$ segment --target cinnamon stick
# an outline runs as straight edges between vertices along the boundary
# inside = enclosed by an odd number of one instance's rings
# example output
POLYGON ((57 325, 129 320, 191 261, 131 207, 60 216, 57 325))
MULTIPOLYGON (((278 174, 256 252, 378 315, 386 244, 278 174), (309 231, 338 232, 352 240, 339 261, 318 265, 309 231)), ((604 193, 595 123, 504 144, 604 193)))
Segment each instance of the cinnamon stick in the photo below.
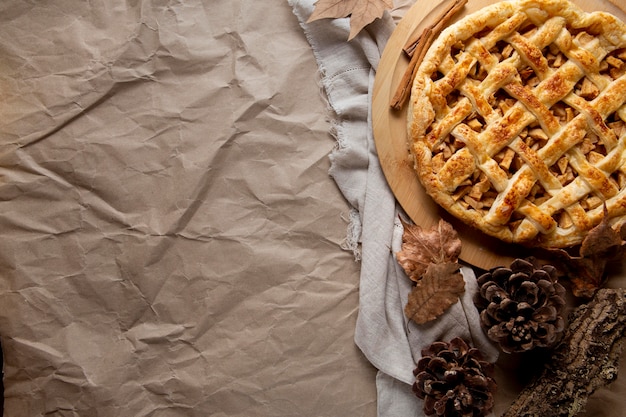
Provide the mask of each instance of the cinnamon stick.
MULTIPOLYGON (((438 23, 442 23, 441 27, 454 17, 454 15, 466 4, 468 0, 455 0, 447 6, 434 20, 436 24, 429 26, 434 28, 438 23)), ((403 50, 409 57, 413 55, 413 51, 414 51, 419 41, 420 41, 421 35, 416 36, 415 34, 411 35, 403 48, 403 50)))
POLYGON ((425 28, 417 38, 411 37, 405 45, 403 51, 411 57, 409 64, 391 101, 390 106, 396 110, 400 110, 404 105, 408 99, 412 82, 427 50, 441 30, 451 21, 455 14, 464 7, 468 0, 453 0, 450 4, 437 18, 435 23, 425 28))
POLYGON ((391 101, 391 107, 395 110, 400 110, 406 102, 409 96, 412 82, 423 59, 428 48, 434 39, 432 27, 428 27, 422 32, 421 39, 401 80, 399 87, 391 101))

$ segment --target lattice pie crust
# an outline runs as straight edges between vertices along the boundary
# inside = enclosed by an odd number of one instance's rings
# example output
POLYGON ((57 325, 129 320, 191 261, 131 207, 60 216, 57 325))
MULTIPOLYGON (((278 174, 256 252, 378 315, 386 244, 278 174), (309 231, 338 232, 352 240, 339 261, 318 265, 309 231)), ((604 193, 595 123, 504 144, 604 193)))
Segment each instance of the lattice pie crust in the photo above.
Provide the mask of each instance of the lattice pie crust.
POLYGON ((566 0, 518 0, 495 3, 446 28, 428 50, 413 82, 408 113, 409 145, 420 181, 435 201, 456 217, 488 234, 506 241, 549 247, 568 247, 580 243, 589 229, 601 221, 605 202, 612 223, 616 225, 626 222, 626 25, 612 15, 598 12, 586 13, 566 0))

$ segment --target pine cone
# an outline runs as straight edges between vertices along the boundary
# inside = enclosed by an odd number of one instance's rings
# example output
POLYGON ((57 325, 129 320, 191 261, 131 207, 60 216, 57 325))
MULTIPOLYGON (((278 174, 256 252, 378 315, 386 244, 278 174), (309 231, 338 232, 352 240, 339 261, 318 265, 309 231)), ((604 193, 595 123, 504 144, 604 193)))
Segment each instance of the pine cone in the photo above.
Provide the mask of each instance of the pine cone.
POLYGON ((476 417, 483 416, 489 413, 493 407, 496 384, 493 377, 494 368, 492 364, 483 360, 482 355, 478 349, 469 347, 465 341, 460 338, 455 338, 448 343, 444 342, 436 342, 422 352, 422 358, 417 362, 417 367, 413 372, 416 378, 412 391, 420 398, 424 400, 424 411, 426 415, 433 415, 449 417, 476 417))
POLYGON ((490 339, 498 343, 502 351, 509 353, 526 351, 538 347, 551 347, 557 342, 564 329, 564 320, 561 314, 564 304, 565 289, 557 280, 556 268, 547 264, 537 269, 527 260, 517 259, 512 263, 510 268, 499 267, 491 270, 478 278, 480 291, 475 298, 475 303, 480 312, 481 326, 490 339))

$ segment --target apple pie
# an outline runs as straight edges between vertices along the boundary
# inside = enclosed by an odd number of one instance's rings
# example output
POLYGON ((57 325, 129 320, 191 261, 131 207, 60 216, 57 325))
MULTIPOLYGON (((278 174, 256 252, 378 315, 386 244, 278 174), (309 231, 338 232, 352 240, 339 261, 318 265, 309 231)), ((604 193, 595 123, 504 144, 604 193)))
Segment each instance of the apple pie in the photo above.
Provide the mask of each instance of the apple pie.
POLYGON ((544 247, 563 248, 579 244, 590 229, 599 223, 606 214, 615 228, 626 220, 626 25, 615 16, 602 12, 585 12, 566 0, 515 0, 499 2, 471 14, 443 30, 427 51, 413 81, 408 109, 408 128, 409 146, 418 176, 426 191, 437 203, 462 221, 504 241, 544 247))

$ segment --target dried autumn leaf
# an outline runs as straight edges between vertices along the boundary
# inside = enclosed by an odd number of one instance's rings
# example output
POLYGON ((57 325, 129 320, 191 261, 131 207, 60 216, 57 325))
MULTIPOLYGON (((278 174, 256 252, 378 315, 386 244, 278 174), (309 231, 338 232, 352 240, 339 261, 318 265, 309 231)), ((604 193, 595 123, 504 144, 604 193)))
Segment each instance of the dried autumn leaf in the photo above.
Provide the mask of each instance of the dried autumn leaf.
POLYGON ((573 257, 565 251, 561 249, 551 251, 554 265, 557 266, 562 273, 567 276, 572 286, 572 292, 576 297, 587 298, 591 298, 604 282, 604 277, 607 261, 601 258, 597 259, 578 257, 573 257))
POLYGON ((605 209, 605 217, 597 226, 590 230, 581 245, 578 256, 571 256, 567 251, 560 249, 550 250, 549 252, 556 266, 558 266, 562 273, 568 277, 572 285, 572 292, 576 297, 591 298, 604 283, 607 264, 612 261, 622 258, 626 252, 626 248, 623 238, 623 230, 617 231, 612 228, 607 218, 605 209))
POLYGON ((580 252, 580 256, 589 258, 594 257, 612 257, 614 250, 622 246, 622 239, 619 233, 612 228, 606 215, 606 208, 605 210, 605 216, 601 222, 595 227, 591 229, 581 244, 580 252))
POLYGON ((464 281, 463 277, 459 271, 460 267, 458 263, 448 262, 436 264, 430 264, 427 268, 421 280, 414 286, 409 295, 409 298, 404 310, 406 316, 418 324, 423 324, 434 320, 442 315, 447 309, 458 301, 459 297, 464 291, 464 281))
POLYGON ((400 251, 395 254, 398 262, 412 281, 419 281, 427 269, 430 264, 448 263, 456 263, 461 250, 461 242, 456 231, 453 229, 452 225, 441 219, 439 223, 428 231, 423 230, 420 226, 407 223, 401 220, 404 230, 402 241, 402 247, 400 251))
POLYGON ((376 19, 382 17, 385 10, 389 10, 393 8, 393 0, 317 0, 314 10, 307 23, 317 20, 327 18, 341 18, 350 17, 350 32, 348 40, 353 38, 366 26, 371 23, 376 19))

